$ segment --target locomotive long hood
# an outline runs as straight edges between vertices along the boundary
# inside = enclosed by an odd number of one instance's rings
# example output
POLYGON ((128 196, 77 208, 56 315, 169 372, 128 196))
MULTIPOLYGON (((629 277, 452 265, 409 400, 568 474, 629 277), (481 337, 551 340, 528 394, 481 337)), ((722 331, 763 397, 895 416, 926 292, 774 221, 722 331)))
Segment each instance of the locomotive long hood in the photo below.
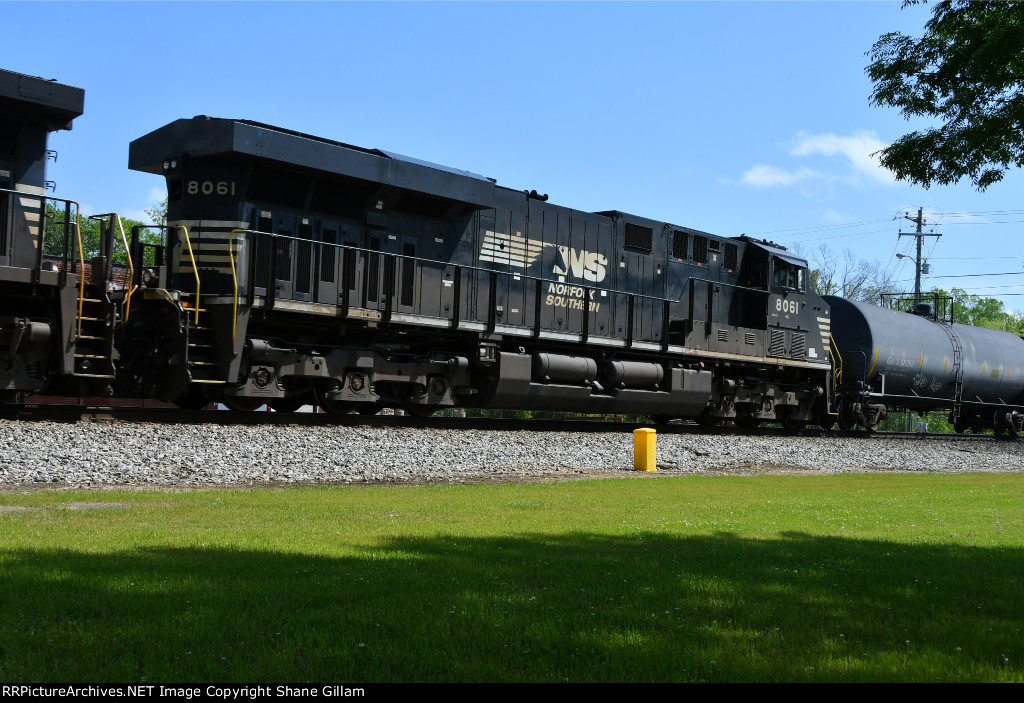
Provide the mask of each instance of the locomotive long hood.
POLYGON ((163 161, 175 157, 222 157, 238 160, 256 159, 273 161, 300 169, 309 169, 393 186, 462 202, 478 207, 494 207, 496 185, 488 179, 476 174, 379 150, 367 149, 249 121, 201 117, 177 120, 130 143, 129 169, 163 175, 163 161))

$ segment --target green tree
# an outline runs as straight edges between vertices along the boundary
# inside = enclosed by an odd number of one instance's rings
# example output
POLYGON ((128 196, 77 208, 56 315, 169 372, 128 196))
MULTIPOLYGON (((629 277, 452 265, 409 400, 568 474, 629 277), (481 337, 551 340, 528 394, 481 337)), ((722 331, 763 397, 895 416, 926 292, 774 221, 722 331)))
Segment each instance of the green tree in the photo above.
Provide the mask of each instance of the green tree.
POLYGON ((931 291, 922 294, 922 302, 931 302, 937 297, 940 301, 944 299, 952 299, 951 317, 953 322, 962 324, 988 328, 1014 331, 1014 316, 1006 311, 1003 303, 996 298, 973 295, 968 294, 964 289, 954 287, 949 291, 935 287, 931 291))
POLYGON ((168 201, 167 195, 165 195, 161 203, 150 208, 146 208, 144 211, 150 218, 151 223, 158 226, 162 226, 166 225, 168 201))
MULTIPOLYGON (((44 239, 44 255, 62 257, 64 244, 64 232, 65 212, 63 207, 59 208, 48 202, 46 206, 46 229, 44 239)), ((100 222, 84 215, 79 218, 79 228, 81 233, 82 247, 81 253, 87 261, 98 255, 100 251, 101 229, 100 222)), ((113 254, 114 263, 123 264, 127 262, 126 250, 119 231, 115 223, 113 254)), ((163 240, 161 230, 142 229, 139 238, 146 243, 161 244, 163 240)), ((128 218, 120 218, 126 240, 130 243, 132 228, 144 224, 128 218)), ((70 256, 78 257, 80 253, 74 235, 73 224, 70 236, 70 256)))
MULTIPOLYGON (((1011 166, 1024 166, 1024 1, 995 1, 943 0, 935 4, 923 35, 919 40, 897 32, 883 35, 868 53, 872 61, 865 71, 873 82, 872 105, 898 107, 905 118, 927 117, 940 119, 942 126, 909 133, 879 152, 881 164, 893 172, 898 179, 925 186, 954 183, 967 176, 980 191, 1000 180, 1011 166)), ((917 4, 918 0, 907 0, 903 5, 917 4)))

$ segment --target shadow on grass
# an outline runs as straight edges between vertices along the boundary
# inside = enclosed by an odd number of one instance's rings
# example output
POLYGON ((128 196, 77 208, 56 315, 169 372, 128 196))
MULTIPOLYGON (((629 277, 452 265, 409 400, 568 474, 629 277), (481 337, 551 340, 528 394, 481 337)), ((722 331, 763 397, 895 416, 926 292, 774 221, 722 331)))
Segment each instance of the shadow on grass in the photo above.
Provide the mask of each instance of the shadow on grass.
POLYGON ((1024 609, 1024 551, 904 544, 790 534, 778 539, 750 540, 727 534, 687 538, 654 534, 626 538, 579 534, 558 537, 535 535, 498 539, 397 539, 345 558, 222 549, 150 549, 98 555, 70 551, 1 551, 0 681, 369 681, 482 680, 598 681, 643 680, 1022 680, 1024 609))

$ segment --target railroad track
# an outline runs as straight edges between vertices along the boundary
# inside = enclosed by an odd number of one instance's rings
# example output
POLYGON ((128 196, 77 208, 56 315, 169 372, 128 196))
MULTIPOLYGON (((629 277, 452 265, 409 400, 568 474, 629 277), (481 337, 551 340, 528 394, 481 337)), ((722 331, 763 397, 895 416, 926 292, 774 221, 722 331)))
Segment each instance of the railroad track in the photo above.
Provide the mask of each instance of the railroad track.
POLYGON ((744 428, 733 426, 709 427, 692 423, 676 422, 665 424, 587 420, 491 418, 423 417, 355 414, 339 415, 320 413, 239 412, 228 410, 189 410, 154 408, 89 407, 57 405, 0 405, 0 420, 13 420, 27 422, 126 422, 164 424, 264 426, 333 426, 476 430, 593 433, 630 433, 641 427, 655 427, 659 433, 730 436, 827 437, 870 439, 894 438, 911 440, 1014 441, 1022 438, 990 435, 902 432, 876 432, 829 430, 818 428, 790 430, 779 427, 744 428))

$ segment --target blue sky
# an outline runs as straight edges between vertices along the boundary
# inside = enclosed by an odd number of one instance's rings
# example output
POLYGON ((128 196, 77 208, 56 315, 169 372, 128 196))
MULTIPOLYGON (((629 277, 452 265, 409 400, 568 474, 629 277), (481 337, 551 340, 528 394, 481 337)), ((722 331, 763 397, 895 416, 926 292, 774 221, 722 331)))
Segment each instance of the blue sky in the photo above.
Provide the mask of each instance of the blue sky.
POLYGON ((4 25, 23 28, 0 43, 0 66, 85 88, 87 108, 72 130, 51 139, 61 156, 51 171, 58 197, 75 198, 87 208, 136 216, 161 198, 162 179, 127 170, 128 142, 176 119, 200 114, 256 120, 362 146, 385 149, 495 177, 501 185, 548 193, 557 204, 589 211, 616 209, 724 235, 754 234, 809 254, 821 245, 876 263, 912 286, 913 264, 894 255, 913 251, 913 239, 896 235, 914 227, 900 216, 921 206, 943 237, 924 240, 932 274, 922 285, 955 286, 1002 299, 1009 310, 1024 310, 1024 253, 1013 243, 1024 221, 1024 175, 1016 171, 981 195, 968 184, 926 190, 897 183, 868 155, 921 123, 907 123, 895 110, 870 107, 865 51, 888 30, 919 35, 930 9, 883 2, 478 3, 78 2, 3 3, 4 25))

